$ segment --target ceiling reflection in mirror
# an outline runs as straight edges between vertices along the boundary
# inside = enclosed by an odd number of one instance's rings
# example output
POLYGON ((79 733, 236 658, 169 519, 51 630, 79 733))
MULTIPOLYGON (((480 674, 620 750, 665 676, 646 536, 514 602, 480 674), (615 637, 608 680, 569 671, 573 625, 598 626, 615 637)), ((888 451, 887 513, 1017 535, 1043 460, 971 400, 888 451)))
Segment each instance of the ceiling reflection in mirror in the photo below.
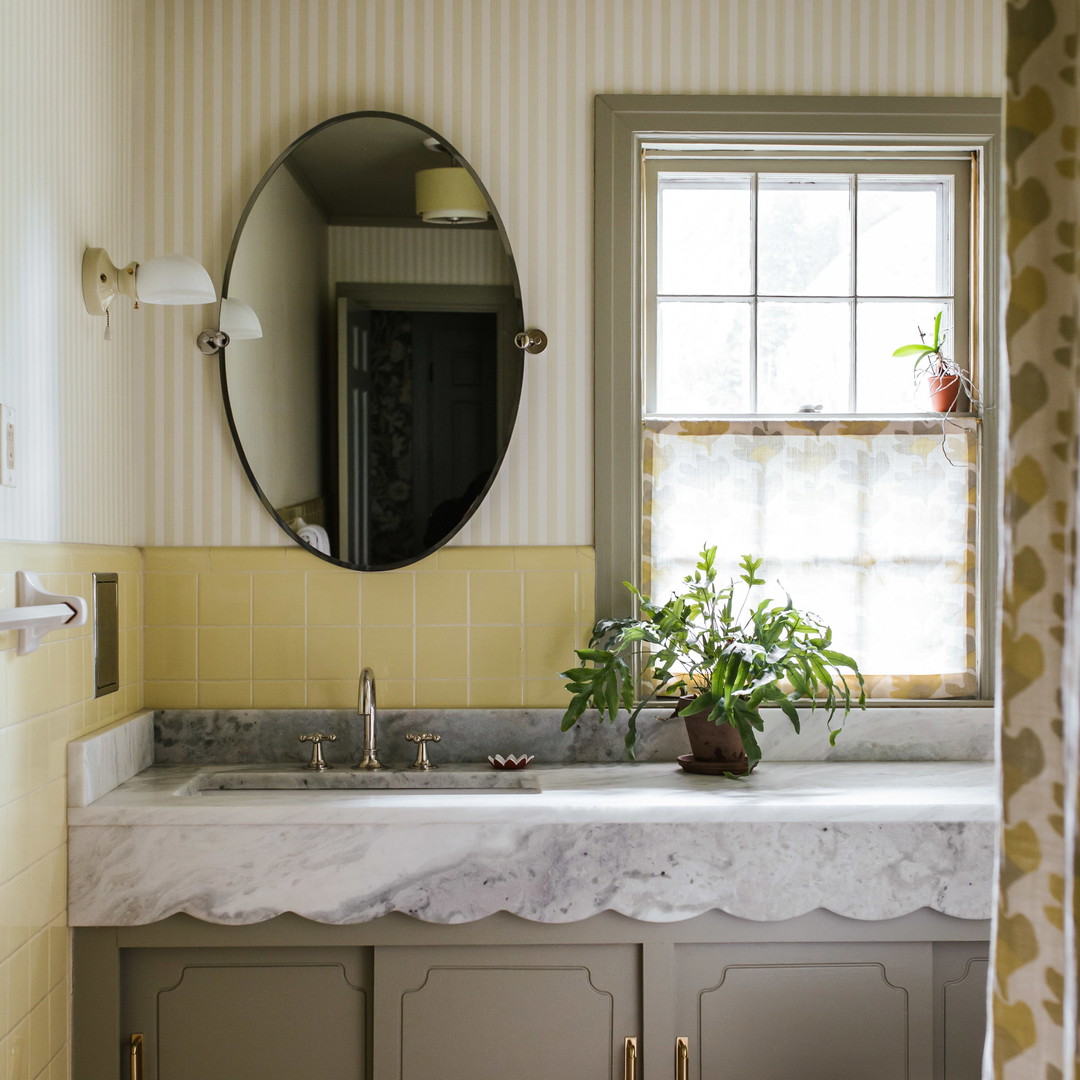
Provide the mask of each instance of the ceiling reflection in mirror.
MULTIPOLYGON (((416 174, 425 170, 465 168, 460 156, 433 131, 408 119, 381 113, 358 113, 326 122, 293 144, 269 170, 249 202, 234 239, 222 294, 249 304, 262 324, 262 338, 231 341, 221 354, 221 380, 230 427, 249 478, 263 502, 290 536, 331 561, 360 570, 386 570, 416 561, 446 543, 476 510, 493 480, 512 432, 522 385, 522 355, 512 340, 523 327, 518 281, 501 222, 481 184, 473 187, 474 203, 491 211, 483 222, 425 222, 417 215, 416 174)), ((448 174, 447 190, 459 193, 472 185, 465 172, 448 174)), ((452 217, 463 212, 452 208, 432 214, 452 217)))

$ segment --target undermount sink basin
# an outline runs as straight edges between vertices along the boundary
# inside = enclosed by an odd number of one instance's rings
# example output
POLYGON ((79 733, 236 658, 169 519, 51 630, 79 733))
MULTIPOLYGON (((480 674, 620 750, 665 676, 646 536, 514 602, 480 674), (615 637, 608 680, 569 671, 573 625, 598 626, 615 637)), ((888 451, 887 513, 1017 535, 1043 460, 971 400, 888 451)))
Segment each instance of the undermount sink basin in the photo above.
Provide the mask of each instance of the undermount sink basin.
POLYGON ((514 771, 483 770, 479 768, 446 766, 428 771, 389 768, 375 771, 355 771, 345 768, 322 771, 307 770, 300 766, 258 767, 238 767, 201 772, 176 793, 185 796, 212 795, 258 791, 307 791, 328 792, 405 790, 451 792, 466 792, 486 791, 534 793, 540 790, 537 777, 514 771))

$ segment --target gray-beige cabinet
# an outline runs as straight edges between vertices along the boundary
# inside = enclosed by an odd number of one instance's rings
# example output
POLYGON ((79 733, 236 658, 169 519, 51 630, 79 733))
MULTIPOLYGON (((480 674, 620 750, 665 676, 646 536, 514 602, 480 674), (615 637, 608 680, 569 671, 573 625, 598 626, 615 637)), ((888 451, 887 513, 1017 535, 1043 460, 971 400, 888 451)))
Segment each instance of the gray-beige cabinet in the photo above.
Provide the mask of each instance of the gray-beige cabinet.
POLYGON ((716 913, 674 924, 639 923, 612 914, 565 926, 537 925, 507 915, 459 926, 436 926, 397 916, 355 926, 326 926, 287 916, 245 928, 211 926, 183 916, 146 927, 75 930, 75 1078, 88 1080, 137 1080, 386 1080, 737 1080, 978 1080, 986 980, 986 926, 922 912, 884 923, 857 922, 818 912, 782 923, 752 923, 716 913))

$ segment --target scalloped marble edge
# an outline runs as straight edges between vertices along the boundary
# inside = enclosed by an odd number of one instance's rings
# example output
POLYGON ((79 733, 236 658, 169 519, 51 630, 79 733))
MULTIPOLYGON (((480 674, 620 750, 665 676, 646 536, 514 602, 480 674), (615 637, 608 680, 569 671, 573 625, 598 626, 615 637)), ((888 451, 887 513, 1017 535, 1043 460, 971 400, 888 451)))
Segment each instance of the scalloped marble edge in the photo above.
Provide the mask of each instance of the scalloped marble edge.
POLYGON ((395 911, 434 924, 468 923, 501 911, 541 923, 574 922, 609 910, 648 923, 678 921, 713 910, 750 920, 777 922, 823 908, 843 917, 862 920, 890 919, 926 908, 960 919, 987 919, 991 912, 996 823, 915 823, 882 824, 736 823, 719 826, 561 825, 544 826, 284 827, 273 830, 273 844, 259 844, 251 827, 87 826, 70 829, 69 925, 140 925, 183 913, 224 926, 258 923, 289 911, 316 922, 338 925, 365 922, 395 911))

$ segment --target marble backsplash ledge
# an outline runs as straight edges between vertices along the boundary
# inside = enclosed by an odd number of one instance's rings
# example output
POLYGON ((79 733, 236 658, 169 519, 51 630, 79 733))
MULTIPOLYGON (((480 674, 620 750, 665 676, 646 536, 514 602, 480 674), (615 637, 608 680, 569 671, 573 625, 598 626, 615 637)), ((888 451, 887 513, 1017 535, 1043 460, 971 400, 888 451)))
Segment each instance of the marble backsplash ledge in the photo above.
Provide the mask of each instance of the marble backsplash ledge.
POLYGON ((87 806, 153 764, 154 750, 154 712, 146 710, 119 720, 84 737, 67 744, 67 760, 68 805, 72 807, 87 806))
MULTIPOLYGON (((403 737, 410 732, 436 731, 443 739, 428 749, 434 762, 476 762, 493 754, 528 753, 545 763, 625 761, 625 717, 616 726, 598 722, 595 712, 587 713, 569 733, 560 731, 561 709, 482 709, 412 710, 382 709, 378 715, 378 748, 385 764, 404 764, 412 760, 416 748, 403 737)), ((851 714, 835 746, 829 746, 825 715, 802 710, 803 734, 797 735, 778 709, 759 738, 766 761, 984 761, 993 759, 993 709, 965 707, 898 707, 851 714)), ((154 723, 154 761, 159 764, 303 762, 310 753, 310 745, 298 742, 298 735, 318 731, 338 737, 323 747, 330 764, 351 764, 361 757, 361 724, 354 710, 164 710, 157 711, 154 723)), ((682 722, 668 722, 670 708, 644 710, 639 720, 638 761, 672 761, 689 748, 682 722)))

